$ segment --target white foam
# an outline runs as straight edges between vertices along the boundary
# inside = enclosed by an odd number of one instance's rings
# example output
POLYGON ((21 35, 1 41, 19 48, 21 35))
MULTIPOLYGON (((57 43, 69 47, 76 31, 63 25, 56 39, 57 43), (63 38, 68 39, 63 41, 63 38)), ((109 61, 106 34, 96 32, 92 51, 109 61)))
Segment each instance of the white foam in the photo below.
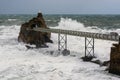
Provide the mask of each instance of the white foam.
POLYGON ((94 26, 90 27, 85 27, 84 24, 79 22, 75 20, 73 20, 70 18, 61 18, 60 22, 58 24, 57 28, 71 30, 84 31, 91 32, 95 32, 97 31, 95 30, 100 31, 102 30, 94 26))
MULTIPOLYGON (((57 38, 57 34, 52 34, 51 37, 54 43, 52 44, 48 43, 47 45, 49 45, 49 48, 37 49, 29 49, 29 50, 26 48, 24 43, 21 43, 17 42, 17 38, 19 33, 20 27, 15 25, 13 26, 0 26, 0 80, 45 80, 97 80, 95 79, 104 80, 110 80, 108 79, 115 80, 119 80, 120 78, 117 76, 108 74, 103 71, 105 68, 95 64, 87 62, 83 62, 80 58, 81 57, 84 55, 84 38, 81 38, 72 36, 68 36, 68 49, 72 50, 71 51, 71 55, 72 54, 78 55, 76 57, 66 56, 60 56, 62 55, 55 57, 56 56, 52 56, 49 54, 54 53, 54 55, 57 51, 57 47, 58 43, 57 38)), ((90 27, 84 27, 84 25, 79 22, 76 22, 78 21, 67 18, 68 19, 61 18, 61 20, 56 28, 68 29, 75 30, 87 31, 102 32, 102 31, 107 32, 106 30, 102 30, 98 28, 94 29, 90 27)), ((95 53, 98 58, 102 60, 109 60, 110 48, 113 42, 100 40, 95 40, 95 53)))
POLYGON ((16 21, 18 19, 8 19, 8 21, 16 21))
POLYGON ((78 20, 73 20, 70 18, 61 18, 59 23, 57 24, 59 25, 54 28, 58 28, 62 29, 73 30, 82 31, 89 32, 93 32, 100 33, 104 33, 117 32, 119 35, 120 33, 120 29, 115 29, 109 30, 105 29, 101 29, 96 26, 84 26, 84 24, 77 21, 78 20))
MULTIPOLYGON (((85 27, 82 23, 78 22, 75 20, 73 20, 69 18, 61 18, 61 19, 58 26, 56 27, 55 28, 71 30, 83 31, 87 32, 102 33, 106 33, 115 32, 120 33, 120 30, 119 29, 115 30, 108 30, 104 29, 104 30, 99 28, 95 26, 91 26, 85 27)), ((112 45, 112 43, 117 43, 112 41, 101 40, 95 39, 95 54, 97 57, 98 58, 104 61, 105 60, 109 60, 110 54, 110 49, 112 45)), ((75 51, 81 54, 78 55, 84 55, 84 47, 85 43, 84 38, 72 36, 68 36, 68 48, 73 51, 75 51)))

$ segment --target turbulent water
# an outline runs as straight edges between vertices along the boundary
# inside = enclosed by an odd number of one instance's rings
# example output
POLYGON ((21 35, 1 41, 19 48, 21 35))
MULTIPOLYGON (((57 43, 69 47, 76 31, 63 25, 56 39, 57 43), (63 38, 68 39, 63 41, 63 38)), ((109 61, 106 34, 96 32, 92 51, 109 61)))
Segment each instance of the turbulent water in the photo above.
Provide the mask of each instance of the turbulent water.
MULTIPOLYGON (((76 20, 76 21, 84 24, 86 26, 84 27, 91 26, 97 26, 98 28, 107 29, 116 29, 120 28, 120 15, 44 15, 45 20, 47 25, 50 26, 54 27, 57 26, 61 19, 62 18, 66 18, 64 19, 70 18, 68 19, 76 20)), ((25 22, 36 16, 37 15, 0 15, 0 25, 20 25, 25 22)))
MULTIPOLYGON (((68 36, 68 49, 70 50, 71 54, 67 56, 58 55, 57 49, 58 43, 57 38, 57 34, 51 34, 51 39, 52 39, 54 43, 52 44, 48 43, 46 44, 50 47, 49 48, 35 49, 30 49, 28 50, 25 46, 26 44, 17 42, 17 38, 20 30, 20 25, 25 22, 26 22, 37 15, 0 15, 0 80, 119 80, 120 78, 119 76, 111 74, 106 71, 104 71, 106 67, 102 67, 96 64, 95 64, 88 62, 83 62, 81 59, 82 56, 84 56, 84 38, 72 36, 68 36), (55 55, 50 55, 52 53, 55 55)), ((48 27, 53 28, 65 29, 81 31, 86 31, 100 33, 105 33, 116 32, 120 35, 120 15, 44 15, 44 18, 48 27)), ((110 59, 110 48, 112 45, 112 43, 117 43, 115 42, 103 40, 99 40, 95 39, 95 53, 96 59, 100 59, 101 61, 105 61, 110 59)))

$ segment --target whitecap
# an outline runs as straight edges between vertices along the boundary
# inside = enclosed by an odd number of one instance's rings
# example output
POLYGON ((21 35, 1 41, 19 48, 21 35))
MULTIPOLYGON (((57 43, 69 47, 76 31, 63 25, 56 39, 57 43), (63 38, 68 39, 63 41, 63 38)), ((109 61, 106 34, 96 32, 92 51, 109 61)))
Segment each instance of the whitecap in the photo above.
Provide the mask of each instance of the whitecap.
POLYGON ((8 19, 8 21, 16 21, 18 19, 8 19))

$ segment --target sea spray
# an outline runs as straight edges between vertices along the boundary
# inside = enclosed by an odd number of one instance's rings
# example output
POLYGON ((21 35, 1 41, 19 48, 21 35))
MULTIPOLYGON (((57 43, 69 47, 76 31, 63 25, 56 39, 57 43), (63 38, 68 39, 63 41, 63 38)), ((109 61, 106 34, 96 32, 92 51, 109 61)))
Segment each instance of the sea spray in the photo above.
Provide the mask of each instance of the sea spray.
MULTIPOLYGON (((83 55, 84 57, 84 38, 72 36, 68 36, 68 49, 72 52, 70 53, 76 55, 75 57, 69 56, 61 56, 63 55, 55 56, 54 55, 52 56, 47 53, 53 53, 53 54, 57 53, 58 45, 58 38, 57 40, 58 34, 56 34, 52 33, 51 38, 52 39, 54 43, 52 44, 48 43, 49 47, 50 48, 34 49, 28 49, 24 46, 27 44, 17 42, 17 37, 19 33, 20 27, 20 25, 13 25, 15 24, 10 25, 8 24, 7 26, 3 24, 1 25, 0 26, 0 80, 11 80, 15 79, 18 80, 30 80, 28 79, 35 80, 51 80, 49 79, 56 80, 98 80, 96 79, 103 80, 119 80, 120 78, 119 76, 113 75, 109 75, 108 73, 104 72, 105 68, 95 64, 88 62, 84 62, 80 59, 83 55), (44 55, 47 54, 49 55, 44 55)), ((82 24, 84 23, 76 19, 70 18, 64 18, 64 17, 58 19, 58 22, 55 22, 56 26, 51 25, 47 25, 50 27, 50 26, 55 28, 76 30, 81 31, 86 31, 100 33, 108 33, 112 31, 119 32, 120 32, 120 30, 118 29, 104 29, 97 27, 99 26, 92 27, 94 26, 86 26, 82 24)), ((95 39, 95 56, 101 60, 109 60, 110 52, 110 48, 114 42, 102 40, 99 40, 95 39)), ((25 22, 25 20, 22 21, 25 22)), ((24 19, 25 15, 23 18, 24 19)))

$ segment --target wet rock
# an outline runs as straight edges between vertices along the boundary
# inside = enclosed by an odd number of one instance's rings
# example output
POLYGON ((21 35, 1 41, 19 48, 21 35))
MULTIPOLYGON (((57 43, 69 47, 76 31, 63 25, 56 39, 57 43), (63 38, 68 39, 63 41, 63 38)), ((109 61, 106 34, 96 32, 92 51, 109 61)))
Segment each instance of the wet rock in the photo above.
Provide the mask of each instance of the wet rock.
POLYGON ((46 25, 42 15, 42 13, 38 13, 37 17, 36 17, 21 25, 20 32, 18 37, 18 41, 23 42, 29 44, 35 44, 37 48, 41 47, 46 46, 47 41, 48 42, 53 43, 53 41, 49 38, 51 37, 51 33, 43 32, 39 32, 31 30, 31 29, 36 28, 48 28, 46 25))
POLYGON ((110 32, 110 35, 119 36, 117 32, 110 32))
POLYGON ((65 56, 70 55, 70 51, 66 49, 65 48, 62 52, 63 56, 65 56))
POLYGON ((109 72, 115 74, 120 75, 120 40, 119 43, 113 44, 113 46, 111 48, 110 57, 110 61, 109 72))
POLYGON ((95 57, 91 56, 87 56, 80 58, 84 60, 82 61, 90 61, 95 57))
POLYGON ((100 65, 101 67, 102 63, 100 60, 92 60, 94 61, 90 61, 92 62, 100 65))
POLYGON ((110 62, 111 61, 104 61, 102 64, 102 66, 109 66, 110 62))

